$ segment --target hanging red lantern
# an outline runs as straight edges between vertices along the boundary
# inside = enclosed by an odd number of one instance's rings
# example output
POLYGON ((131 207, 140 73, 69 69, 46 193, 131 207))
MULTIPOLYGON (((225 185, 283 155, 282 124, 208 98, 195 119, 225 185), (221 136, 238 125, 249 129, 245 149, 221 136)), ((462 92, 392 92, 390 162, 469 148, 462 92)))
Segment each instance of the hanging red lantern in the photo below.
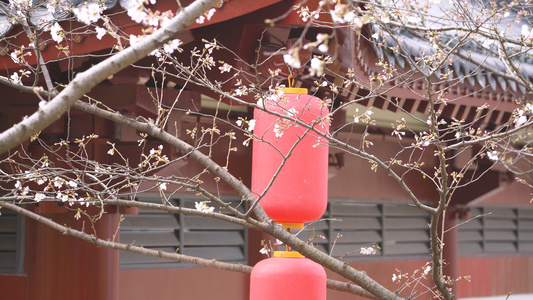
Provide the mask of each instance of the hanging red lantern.
POLYGON ((304 257, 300 254, 296 252, 292 252, 274 251, 274 257, 263 260, 256 264, 253 269, 251 274, 250 289, 250 300, 269 300, 273 299, 280 300, 326 300, 326 283, 327 279, 325 270, 322 266, 304 257))
POLYGON ((324 134, 329 133, 329 122, 327 118, 329 111, 321 99, 307 94, 307 89, 297 88, 286 88, 283 94, 264 101, 263 105, 267 111, 256 109, 254 113, 255 125, 254 134, 258 139, 253 141, 252 162, 252 191, 259 195, 265 190, 274 178, 273 182, 260 202, 267 215, 278 223, 282 223, 288 227, 300 227, 306 222, 313 221, 321 217, 325 211, 327 204, 328 163, 328 145, 317 133, 295 123, 269 113, 269 111, 295 118, 324 134), (275 175, 280 167, 279 173, 275 175))

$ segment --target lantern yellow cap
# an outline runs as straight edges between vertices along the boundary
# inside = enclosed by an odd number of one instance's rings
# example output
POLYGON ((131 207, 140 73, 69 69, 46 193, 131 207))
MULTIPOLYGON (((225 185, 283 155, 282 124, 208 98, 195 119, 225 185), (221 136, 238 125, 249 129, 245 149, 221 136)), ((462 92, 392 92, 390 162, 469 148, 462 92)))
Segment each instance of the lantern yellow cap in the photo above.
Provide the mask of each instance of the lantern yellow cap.
POLYGON ((304 223, 300 223, 286 222, 279 222, 278 224, 282 225, 285 228, 295 228, 300 229, 304 228, 304 223))
POLYGON ((308 94, 308 89, 306 88, 294 88, 291 87, 287 88, 282 88, 280 89, 286 93, 291 94, 308 94))
POLYGON ((304 256, 298 252, 280 251, 274 251, 274 257, 278 257, 293 258, 303 258, 304 256))

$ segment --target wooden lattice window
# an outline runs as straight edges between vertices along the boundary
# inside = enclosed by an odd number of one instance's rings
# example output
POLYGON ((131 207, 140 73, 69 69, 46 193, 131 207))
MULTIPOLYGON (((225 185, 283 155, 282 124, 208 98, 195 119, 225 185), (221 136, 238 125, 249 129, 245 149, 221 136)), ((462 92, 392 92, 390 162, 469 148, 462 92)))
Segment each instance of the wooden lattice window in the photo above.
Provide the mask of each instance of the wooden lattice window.
POLYGON ((24 229, 24 218, 7 209, 2 209, 0 217, 0 273, 7 274, 22 273, 23 265, 23 251, 24 229))
POLYGON ((428 256, 429 252, 429 216, 421 210, 406 202, 397 202, 382 203, 335 199, 330 201, 327 212, 324 216, 324 221, 319 221, 308 226, 301 234, 305 239, 318 245, 319 249, 327 253, 331 253, 336 258, 350 259, 368 257, 385 256, 389 257, 428 256), (367 256, 360 253, 361 247, 367 247, 376 245, 380 248, 375 255, 367 256))
MULTIPOLYGON (((245 241, 246 233, 245 228, 237 225, 215 219, 189 215, 175 214, 146 209, 139 209, 138 215, 127 215, 121 225, 120 232, 121 242, 142 246, 149 249, 154 249, 173 253, 177 252, 183 254, 204 258, 237 263, 246 263, 246 245, 245 241)), ((181 267, 190 265, 127 252, 120 252, 120 268, 165 267, 181 267)), ((171 199, 172 204, 194 209, 194 203, 205 199, 192 196, 184 196, 171 199)), ((159 197, 139 196, 139 200, 155 202, 161 201, 159 197)), ((236 197, 224 197, 223 201, 231 201, 237 204, 240 198, 236 197)))
POLYGON ((477 206, 479 207, 470 207, 470 219, 459 226, 459 253, 466 256, 471 255, 488 254, 508 254, 533 253, 533 209, 524 207, 477 206))

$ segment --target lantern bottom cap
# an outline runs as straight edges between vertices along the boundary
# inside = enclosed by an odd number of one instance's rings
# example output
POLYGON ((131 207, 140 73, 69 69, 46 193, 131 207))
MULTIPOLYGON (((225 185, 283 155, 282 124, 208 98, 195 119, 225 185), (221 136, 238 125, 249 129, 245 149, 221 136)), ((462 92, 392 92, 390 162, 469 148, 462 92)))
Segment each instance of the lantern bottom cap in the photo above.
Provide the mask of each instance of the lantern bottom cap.
POLYGON ((304 228, 304 223, 288 222, 276 222, 281 225, 285 228, 295 228, 300 229, 304 228))

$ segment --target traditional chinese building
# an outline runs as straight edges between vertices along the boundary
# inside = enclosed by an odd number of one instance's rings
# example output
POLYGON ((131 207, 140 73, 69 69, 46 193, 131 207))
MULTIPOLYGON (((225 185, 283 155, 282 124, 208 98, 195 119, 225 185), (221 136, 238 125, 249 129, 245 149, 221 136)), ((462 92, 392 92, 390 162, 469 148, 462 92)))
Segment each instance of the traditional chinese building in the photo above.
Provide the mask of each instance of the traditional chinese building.
MULTIPOLYGON (((307 88, 319 97, 334 99, 333 106, 360 98, 359 106, 350 106, 334 116, 332 126, 339 138, 363 135, 363 127, 344 125, 352 121, 356 110, 372 107, 377 125, 371 139, 377 156, 392 157, 401 149, 396 139, 390 135, 390 123, 405 111, 426 119, 429 108, 421 80, 400 78, 374 97, 368 78, 381 72, 376 63, 384 60, 401 71, 409 68, 405 57, 387 49, 394 46, 394 39, 371 25, 364 26, 359 34, 348 28, 306 27, 293 7, 297 1, 266 0, 262 1, 232 0, 222 2, 212 18, 179 34, 184 50, 177 58, 190 62, 190 50, 203 47, 203 40, 216 40, 230 51, 220 51, 216 59, 234 63, 232 52, 244 60, 234 66, 245 72, 248 64, 265 61, 258 69, 264 81, 269 77, 268 69, 282 68, 274 83, 289 75, 280 51, 303 37, 313 42, 319 32, 333 35, 328 52, 336 58, 324 73, 328 81, 341 85, 339 74, 351 71, 360 81, 339 94, 320 88, 306 66, 296 71, 295 86, 307 88), (265 24, 266 19, 274 20, 272 24, 265 24)), ((207 268, 98 247, 81 240, 63 235, 51 228, 3 209, 0 218, 0 288, 3 299, 177 299, 248 299, 249 275, 207 268)), ((332 147, 330 151, 328 219, 340 219, 344 222, 320 221, 304 234, 321 249, 347 262, 393 290, 399 285, 390 278, 400 270, 409 274, 429 261, 428 215, 409 205, 409 197, 385 171, 371 171, 367 161, 346 155, 332 147), (377 255, 365 256, 357 251, 361 246, 380 245, 377 255)), ((470 282, 461 279, 456 290, 459 297, 533 293, 533 208, 530 203, 531 191, 527 186, 519 184, 502 168, 493 168, 479 181, 456 193, 448 217, 451 229, 446 236, 448 274, 471 277, 470 282), (461 226, 452 226, 480 215, 461 226)), ((110 207, 95 227, 101 237, 139 244, 144 247, 251 265, 265 257, 258 252, 266 235, 212 219, 140 209, 110 207)), ((156 109, 151 102, 150 91, 164 90, 163 102, 172 103, 179 95, 179 112, 174 113, 166 129, 192 144, 196 141, 185 131, 214 122, 207 115, 216 111, 228 122, 217 124, 221 130, 229 129, 239 118, 252 118, 252 109, 226 101, 217 105, 218 96, 209 90, 170 76, 164 79, 152 77, 150 67, 156 58, 148 57, 137 63, 141 68, 128 67, 91 90, 90 96, 123 113, 148 118, 156 115, 156 109)), ((489 127, 509 121, 516 106, 514 98, 525 96, 525 91, 513 81, 482 71, 463 79, 474 67, 464 60, 458 59, 447 67, 456 76, 449 103, 440 107, 443 117, 472 120, 480 116, 478 107, 487 103, 496 109, 482 110, 479 127, 489 127)), ((109 35, 99 39, 83 25, 36 5, 33 24, 56 19, 68 32, 69 57, 48 38, 41 41, 41 52, 54 82, 65 83, 74 76, 105 59, 118 40, 109 35)), ((136 131, 73 108, 69 113, 42 132, 39 137, 51 144, 67 137, 72 140, 94 132, 98 137, 87 148, 89 158, 104 163, 120 162, 118 157, 107 155, 109 141, 137 164, 142 150, 138 145, 139 136, 136 131)), ((1 89, 0 129, 5 130, 36 110, 40 99, 2 84, 1 89)), ((20 68, 8 54, 30 42, 20 25, 10 23, 8 14, 0 15, 3 76, 7 77, 20 68)), ((132 1, 106 1, 106 14, 127 34, 139 34, 142 28, 125 13, 132 1)), ((75 213, 56 203, 44 203, 31 207, 35 213, 80 230, 85 224, 73 218, 75 213)), ((250 182, 251 148, 241 147, 234 153, 229 165, 230 171, 246 183, 250 182)), ((404 178, 420 199, 433 204, 438 198, 435 190, 415 175, 404 178)), ((184 176, 200 174, 204 167, 190 158, 160 170, 162 175, 178 172, 184 176)), ((228 201, 240 201, 237 192, 205 175, 204 184, 228 201)), ((213 70, 208 74, 212 80, 225 81, 224 89, 233 90, 237 79, 252 80, 245 76, 236 77, 213 70)), ((404 36, 413 57, 432 48, 414 37, 404 36)), ((192 207, 199 197, 186 193, 171 195, 172 203, 192 207)), ((33 157, 40 157, 44 150, 40 145, 28 142, 20 146, 33 157)), ((218 144, 212 149, 215 161, 225 163, 227 144, 218 144)), ((138 194, 138 200, 160 202, 159 191, 138 194)), ((351 295, 328 290, 328 299, 354 299, 351 295)), ((160 11, 177 10, 175 2, 168 1, 157 4, 160 11)), ((164 153, 169 157, 179 157, 180 151, 164 145, 164 153)), ((457 157, 457 165, 471 158, 467 152, 457 157)), ((145 148, 156 148, 162 143, 149 139, 145 148)), ((243 100, 255 101, 252 95, 242 95, 243 100)), ((493 59, 486 62, 503 71, 493 59)), ((29 64, 35 65, 35 57, 26 57, 29 64)), ((303 61, 314 53, 301 53, 303 61)), ((73 5, 82 5, 81 1, 72 1, 73 5)), ((310 8, 319 1, 309 1, 310 8)), ((525 73, 531 81, 533 74, 525 73)), ((331 278, 343 279, 328 273, 331 278)))

